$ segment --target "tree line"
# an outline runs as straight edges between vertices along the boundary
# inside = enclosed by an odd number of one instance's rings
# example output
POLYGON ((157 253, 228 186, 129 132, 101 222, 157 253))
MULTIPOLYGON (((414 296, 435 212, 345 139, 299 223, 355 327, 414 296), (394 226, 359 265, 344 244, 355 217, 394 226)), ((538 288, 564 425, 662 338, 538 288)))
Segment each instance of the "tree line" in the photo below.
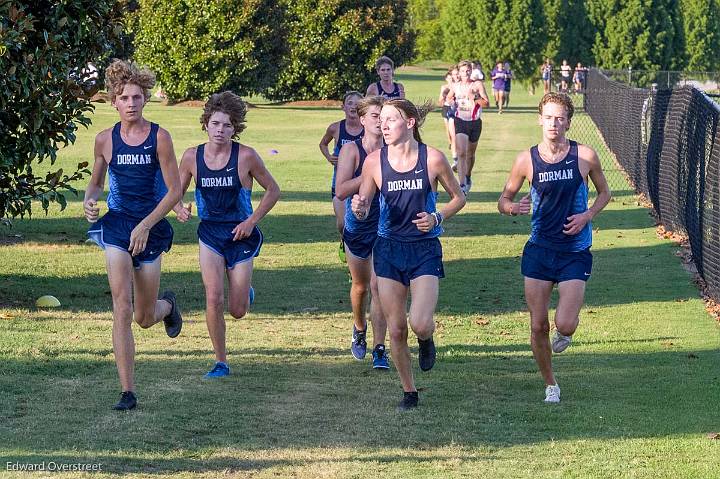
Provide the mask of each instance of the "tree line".
POLYGON ((577 62, 609 69, 716 71, 720 69, 720 0, 484 0, 480 2, 469 2, 465 0, 409 0, 409 19, 411 27, 418 32, 416 43, 415 59, 456 61, 461 58, 479 59, 484 66, 502 59, 512 61, 515 74, 521 79, 535 79, 538 75, 538 66, 548 57, 557 64, 566 58, 572 65, 577 62))

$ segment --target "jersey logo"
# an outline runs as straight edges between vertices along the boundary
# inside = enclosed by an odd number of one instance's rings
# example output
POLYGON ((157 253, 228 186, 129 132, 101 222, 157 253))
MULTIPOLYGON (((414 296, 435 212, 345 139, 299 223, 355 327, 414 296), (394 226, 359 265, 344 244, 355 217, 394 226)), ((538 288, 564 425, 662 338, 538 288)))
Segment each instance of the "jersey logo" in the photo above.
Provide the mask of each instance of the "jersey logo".
POLYGON ((423 179, 421 178, 419 179, 387 181, 387 191, 389 192, 407 190, 423 190, 423 179))
POLYGON ((421 170, 415 170, 415 174, 418 174, 424 171, 424 169, 419 169, 421 170))
POLYGON ((124 154, 116 156, 117 164, 120 165, 144 165, 152 163, 152 159, 151 155, 145 154, 124 154))
POLYGON ((144 146, 144 149, 148 149, 153 147, 153 145, 148 145, 144 146))
POLYGON ((576 160, 567 160, 566 159, 565 164, 570 164, 574 162, 576 160))
POLYGON ((553 171, 547 172, 542 172, 538 173, 538 183, 573 179, 573 169, 566 169, 564 170, 553 171))
POLYGON ((233 179, 232 175, 227 177, 219 177, 201 178, 201 187, 222 187, 233 186, 233 179))
POLYGON ((233 168, 226 168, 226 171, 229 172, 233 170, 234 170, 234 166, 233 168))

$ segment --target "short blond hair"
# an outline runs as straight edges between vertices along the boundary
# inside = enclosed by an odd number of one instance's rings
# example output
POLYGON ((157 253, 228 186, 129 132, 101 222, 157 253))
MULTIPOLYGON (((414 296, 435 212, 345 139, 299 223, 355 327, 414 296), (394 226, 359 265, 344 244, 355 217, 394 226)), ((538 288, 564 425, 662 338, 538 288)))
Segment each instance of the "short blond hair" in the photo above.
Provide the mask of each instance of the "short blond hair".
POLYGON ((538 110, 540 115, 542 115, 543 108, 546 104, 551 103, 555 103, 565 107, 568 121, 571 120, 574 113, 574 106, 572 100, 568 94, 560 92, 551 92, 544 95, 541 100, 539 104, 538 110))

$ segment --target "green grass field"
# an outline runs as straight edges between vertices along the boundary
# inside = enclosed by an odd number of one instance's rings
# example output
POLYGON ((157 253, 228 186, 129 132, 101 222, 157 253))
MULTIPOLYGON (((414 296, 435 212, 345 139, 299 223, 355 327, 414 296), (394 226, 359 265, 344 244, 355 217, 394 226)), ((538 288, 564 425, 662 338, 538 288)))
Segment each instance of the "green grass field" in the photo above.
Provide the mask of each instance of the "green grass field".
MULTIPOLYGON (((380 373, 349 355, 351 321, 346 267, 337 258, 337 239, 328 191, 331 170, 316 148, 327 124, 341 117, 338 109, 262 105, 250 110, 242 141, 258 149, 283 190, 281 201, 261 224, 266 240, 255 266, 256 303, 245 320, 228 320, 228 351, 233 374, 225 381, 207 382, 201 376, 212 364, 212 352, 204 321, 204 297, 197 261, 196 220, 182 226, 170 215, 176 234, 173 249, 163 259, 162 287, 178 291, 186 323, 180 338, 169 340, 161 326, 135 331, 138 410, 125 414, 109 410, 120 394, 111 345, 111 304, 102 251, 85 242, 86 221, 82 217, 81 198, 70 197, 67 210, 36 211, 32 220, 18 220, 0 239, 0 477, 24 477, 27 473, 11 470, 15 464, 47 464, 44 475, 78 477, 92 476, 306 478, 366 477, 451 478, 459 477, 558 478, 720 478, 720 442, 707 436, 720 430, 720 326, 707 312, 676 255, 677 246, 656 236, 653 220, 623 185, 614 184, 619 193, 594 224, 594 271, 573 346, 553 361, 564 398, 559 406, 544 405, 542 382, 529 348, 529 321, 524 300, 518 260, 529 230, 529 218, 501 217, 495 206, 515 154, 541 139, 534 108, 538 101, 516 84, 510 110, 502 116, 486 111, 473 188, 466 209, 447 223, 443 243, 446 273, 437 310, 438 363, 430 373, 420 373, 413 346, 414 368, 422 402, 416 411, 400 415, 394 408, 402 393, 395 371, 380 373), (52 464, 98 463, 101 473, 48 472, 52 464), (58 296, 63 307, 53 310, 36 310, 34 300, 43 293, 58 296)), ((198 108, 165 106, 152 102, 145 115, 171 131, 178 157, 186 147, 203 141, 198 108)), ((90 129, 79 132, 77 143, 59 153, 59 164, 67 169, 80 161, 91 161, 94 135, 117 120, 114 109, 99 103, 90 129)), ((426 66, 406 68, 399 74, 411 99, 435 98, 443 70, 426 66)), ((422 134, 428 143, 446 148, 440 114, 428 117, 422 134)))

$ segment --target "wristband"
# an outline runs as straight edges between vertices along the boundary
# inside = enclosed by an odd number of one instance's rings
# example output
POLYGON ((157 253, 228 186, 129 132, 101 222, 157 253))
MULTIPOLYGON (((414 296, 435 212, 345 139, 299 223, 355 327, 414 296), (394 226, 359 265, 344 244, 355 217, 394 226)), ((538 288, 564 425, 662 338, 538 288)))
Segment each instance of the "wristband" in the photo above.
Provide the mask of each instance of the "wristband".
POLYGON ((440 212, 434 212, 430 214, 435 218, 436 224, 435 226, 438 226, 442 224, 444 218, 440 212))

